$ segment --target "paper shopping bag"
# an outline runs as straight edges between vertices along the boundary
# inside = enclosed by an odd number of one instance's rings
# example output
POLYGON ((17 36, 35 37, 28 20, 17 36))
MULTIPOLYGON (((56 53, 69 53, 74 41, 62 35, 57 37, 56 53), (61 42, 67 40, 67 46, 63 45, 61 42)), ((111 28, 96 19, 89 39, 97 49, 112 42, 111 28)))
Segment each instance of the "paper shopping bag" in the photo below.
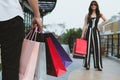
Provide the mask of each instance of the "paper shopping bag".
POLYGON ((44 42, 40 42, 39 52, 37 62, 36 69, 35 73, 34 80, 47 80, 46 77, 47 72, 46 71, 46 51, 45 47, 46 49, 45 44, 44 42))
POLYGON ((52 33, 46 33, 46 35, 50 37, 57 51, 60 56, 63 63, 65 67, 68 67, 72 62, 72 61, 66 52, 58 41, 54 36, 52 33))
POLYGON ((45 42, 45 40, 44 39, 48 37, 50 37, 52 41, 55 46, 55 47, 57 50, 57 51, 59 54, 61 58, 63 63, 65 66, 66 67, 68 67, 72 62, 72 61, 64 49, 59 42, 52 33, 39 33, 38 38, 37 36, 37 40, 41 42, 45 42))
POLYGON ((53 76, 57 76, 56 73, 56 72, 52 59, 49 49, 47 42, 46 45, 46 64, 47 68, 46 66, 47 72, 47 74, 53 76))
POLYGON ((40 43, 35 41, 35 39, 34 39, 36 36, 36 32, 32 30, 31 30, 26 37, 23 42, 21 55, 20 59, 20 63, 19 76, 19 80, 33 80, 36 66, 38 54, 40 43), (28 37, 30 38, 27 38, 28 37))
POLYGON ((87 45, 87 41, 82 39, 78 39, 77 37, 74 47, 74 54, 85 55, 86 55, 87 45))
POLYGON ((62 62, 62 61, 54 45, 50 37, 47 37, 46 39, 47 49, 47 53, 48 51, 47 56, 47 74, 53 76, 58 76, 56 77, 63 75, 66 71, 66 69, 63 63, 62 62))

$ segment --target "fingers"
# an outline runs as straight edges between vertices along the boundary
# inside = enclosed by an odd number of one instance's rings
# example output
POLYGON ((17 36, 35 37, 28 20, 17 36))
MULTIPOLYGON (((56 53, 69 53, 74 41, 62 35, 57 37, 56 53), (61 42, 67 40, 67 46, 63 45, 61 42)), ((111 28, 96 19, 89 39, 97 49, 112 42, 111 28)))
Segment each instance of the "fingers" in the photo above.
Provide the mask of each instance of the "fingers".
POLYGON ((97 27, 97 30, 100 32, 101 31, 99 27, 97 27))
POLYGON ((84 39, 82 36, 80 39, 84 39))
POLYGON ((33 18, 32 24, 32 28, 33 30, 36 26, 37 27, 41 29, 42 29, 42 23, 40 19, 41 18, 33 18))
POLYGON ((81 35, 81 39, 84 39, 84 35, 81 35))

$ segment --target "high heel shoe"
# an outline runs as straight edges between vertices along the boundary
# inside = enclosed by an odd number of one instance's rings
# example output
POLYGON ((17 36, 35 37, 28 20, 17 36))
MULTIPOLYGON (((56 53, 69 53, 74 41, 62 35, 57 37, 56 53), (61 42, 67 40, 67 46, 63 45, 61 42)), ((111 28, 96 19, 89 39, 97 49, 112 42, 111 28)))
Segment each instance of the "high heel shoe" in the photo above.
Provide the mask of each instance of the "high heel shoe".
POLYGON ((91 69, 90 68, 84 65, 83 67, 87 70, 91 69))
POLYGON ((91 68, 86 67, 86 70, 89 70, 91 68))
POLYGON ((86 68, 86 70, 89 70, 89 68, 86 68))
POLYGON ((98 71, 102 71, 103 70, 98 68, 98 71))

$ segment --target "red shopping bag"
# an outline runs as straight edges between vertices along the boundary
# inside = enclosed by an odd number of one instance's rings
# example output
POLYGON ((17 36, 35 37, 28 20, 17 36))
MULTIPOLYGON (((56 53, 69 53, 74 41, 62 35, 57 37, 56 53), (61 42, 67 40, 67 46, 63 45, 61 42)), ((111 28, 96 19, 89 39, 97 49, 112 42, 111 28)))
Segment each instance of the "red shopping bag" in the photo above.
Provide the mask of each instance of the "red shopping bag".
POLYGON ((65 67, 67 68, 72 62, 71 58, 69 56, 59 42, 52 33, 45 33, 46 37, 50 37, 58 53, 59 54, 62 61, 65 67))
POLYGON ((66 69, 63 63, 62 62, 61 58, 60 57, 50 37, 48 37, 46 38, 46 43, 47 45, 46 46, 48 47, 46 49, 48 50, 46 52, 48 53, 46 55, 48 57, 47 59, 47 67, 48 69, 47 69, 47 74, 52 76, 56 76, 56 77, 60 76, 66 72, 66 69), (48 57, 49 56, 49 57, 48 57))
POLYGON ((35 39, 34 39, 36 36, 36 32, 35 32, 32 30, 31 30, 26 37, 23 42, 21 55, 20 59, 20 63, 19 76, 19 80, 33 80, 35 71, 36 64, 37 62, 37 58, 39 49, 39 45, 40 43, 35 41, 35 39), (28 39, 26 38, 29 37, 28 39))
POLYGON ((87 45, 87 41, 82 39, 77 38, 74 45, 74 54, 85 55, 86 55, 87 45))

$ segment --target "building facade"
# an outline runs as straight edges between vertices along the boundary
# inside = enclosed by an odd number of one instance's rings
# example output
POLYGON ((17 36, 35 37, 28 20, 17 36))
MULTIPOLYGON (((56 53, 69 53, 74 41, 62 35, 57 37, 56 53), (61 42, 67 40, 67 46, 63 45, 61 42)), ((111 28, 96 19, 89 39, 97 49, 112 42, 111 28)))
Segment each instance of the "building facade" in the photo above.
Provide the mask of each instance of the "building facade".
POLYGON ((101 30, 102 30, 101 37, 102 47, 104 47, 104 53, 105 51, 106 55, 110 55, 120 58, 120 19, 116 19, 118 20, 113 20, 108 22, 107 24, 103 26, 101 30))
POLYGON ((33 15, 32 10, 26 0, 20 0, 20 3, 24 12, 24 19, 25 31, 26 33, 30 30, 32 22, 33 15))
MULTIPOLYGON (((32 10, 27 1, 28 0, 19 0, 24 12, 24 17, 25 31, 26 33, 30 30, 31 26, 32 22, 31 24, 33 16, 32 10)), ((43 15, 44 16, 49 13, 52 12, 53 9, 55 8, 57 0, 38 0, 39 8, 41 9, 39 9, 41 13, 41 18, 43 19, 43 15)), ((43 21, 43 20, 42 20, 42 21, 43 21)))

